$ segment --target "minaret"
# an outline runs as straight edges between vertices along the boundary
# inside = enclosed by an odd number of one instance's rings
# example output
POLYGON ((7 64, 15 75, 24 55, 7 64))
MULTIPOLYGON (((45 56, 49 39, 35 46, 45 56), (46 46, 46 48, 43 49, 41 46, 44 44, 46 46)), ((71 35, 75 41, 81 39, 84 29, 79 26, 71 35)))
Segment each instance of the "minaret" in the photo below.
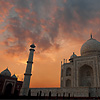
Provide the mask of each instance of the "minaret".
POLYGON ((20 92, 20 96, 28 96, 29 86, 30 82, 30 78, 32 74, 31 73, 33 61, 33 57, 34 53, 35 49, 34 51, 35 45, 33 44, 29 46, 31 47, 29 57, 27 63, 26 71, 24 75, 24 81, 20 92))

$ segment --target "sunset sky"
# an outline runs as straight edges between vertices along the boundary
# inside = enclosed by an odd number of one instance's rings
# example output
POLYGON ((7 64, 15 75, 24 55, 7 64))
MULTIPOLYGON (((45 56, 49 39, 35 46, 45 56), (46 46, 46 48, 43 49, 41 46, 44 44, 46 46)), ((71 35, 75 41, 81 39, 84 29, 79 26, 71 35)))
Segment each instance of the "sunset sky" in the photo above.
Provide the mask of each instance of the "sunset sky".
POLYGON ((33 42, 36 45, 34 57, 33 61, 34 63, 32 69, 32 75, 30 85, 30 87, 59 87, 60 85, 60 76, 61 62, 64 58, 68 60, 74 51, 79 57, 80 55, 80 49, 83 43, 90 38, 90 34, 92 33, 94 38, 100 41, 100 0, 0 0, 0 72, 7 68, 7 66, 13 76, 14 72, 18 77, 21 81, 24 76, 24 74, 27 63, 29 52, 30 46, 33 42))

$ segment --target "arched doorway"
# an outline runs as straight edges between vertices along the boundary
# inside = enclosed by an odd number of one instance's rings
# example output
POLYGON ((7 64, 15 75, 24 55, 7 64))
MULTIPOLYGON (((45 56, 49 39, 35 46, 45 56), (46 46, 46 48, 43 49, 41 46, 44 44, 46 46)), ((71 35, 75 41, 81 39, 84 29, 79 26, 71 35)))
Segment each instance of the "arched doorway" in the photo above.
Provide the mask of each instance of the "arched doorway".
POLYGON ((18 96, 19 95, 19 91, 17 90, 14 91, 14 96, 18 96))
POLYGON ((94 80, 93 75, 93 71, 92 67, 89 66, 85 64, 85 66, 84 64, 81 68, 80 66, 79 73, 79 86, 86 86, 90 87, 93 86, 93 78, 94 80))
POLYGON ((29 88, 28 95, 29 96, 31 96, 31 90, 29 88))
POLYGON ((12 88, 12 84, 10 83, 6 85, 4 95, 9 96, 11 95, 12 88))
POLYGON ((66 81, 66 87, 71 87, 71 80, 69 79, 67 80, 66 81))

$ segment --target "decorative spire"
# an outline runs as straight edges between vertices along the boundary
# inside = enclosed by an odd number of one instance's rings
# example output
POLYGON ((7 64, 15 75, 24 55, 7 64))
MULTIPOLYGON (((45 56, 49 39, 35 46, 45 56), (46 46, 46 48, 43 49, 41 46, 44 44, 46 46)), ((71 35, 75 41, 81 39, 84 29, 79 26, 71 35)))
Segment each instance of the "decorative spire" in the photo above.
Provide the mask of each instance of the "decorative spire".
POLYGON ((64 61, 63 63, 65 63, 65 58, 64 61))
POLYGON ((61 64, 62 66, 62 62, 61 60, 61 64))
POLYGON ((66 58, 66 62, 67 64, 67 60, 66 58))
POLYGON ((91 40, 92 38, 92 32, 91 34, 91 40))
POLYGON ((8 70, 8 66, 7 68, 4 70, 8 70))

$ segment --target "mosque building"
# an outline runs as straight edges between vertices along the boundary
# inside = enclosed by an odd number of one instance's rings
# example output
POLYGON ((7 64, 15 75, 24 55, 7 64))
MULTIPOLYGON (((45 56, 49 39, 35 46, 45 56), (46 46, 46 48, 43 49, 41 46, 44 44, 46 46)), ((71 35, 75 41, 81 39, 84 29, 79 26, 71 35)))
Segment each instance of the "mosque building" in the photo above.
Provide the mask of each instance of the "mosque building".
POLYGON ((100 97, 100 42, 93 38, 91 34, 91 36, 90 39, 85 42, 82 46, 80 51, 81 55, 79 56, 77 56, 74 52, 70 58, 68 64, 66 60, 66 63, 64 58, 64 63, 61 62, 61 80, 60 78, 61 83, 60 88, 29 88, 30 77, 31 75, 31 71, 33 60, 33 55, 35 50, 32 48, 36 48, 33 46, 35 45, 31 46, 29 58, 27 62, 28 63, 27 66, 25 74, 24 81, 20 95, 28 95, 28 91, 30 90, 31 92, 31 96, 55 96, 76 97, 100 97))
POLYGON ((16 80, 18 79, 16 75, 15 74, 11 76, 11 73, 7 67, 5 70, 0 73, 0 96, 12 96, 13 95, 18 96, 20 92, 21 86, 22 88, 22 83, 24 82, 16 80))

